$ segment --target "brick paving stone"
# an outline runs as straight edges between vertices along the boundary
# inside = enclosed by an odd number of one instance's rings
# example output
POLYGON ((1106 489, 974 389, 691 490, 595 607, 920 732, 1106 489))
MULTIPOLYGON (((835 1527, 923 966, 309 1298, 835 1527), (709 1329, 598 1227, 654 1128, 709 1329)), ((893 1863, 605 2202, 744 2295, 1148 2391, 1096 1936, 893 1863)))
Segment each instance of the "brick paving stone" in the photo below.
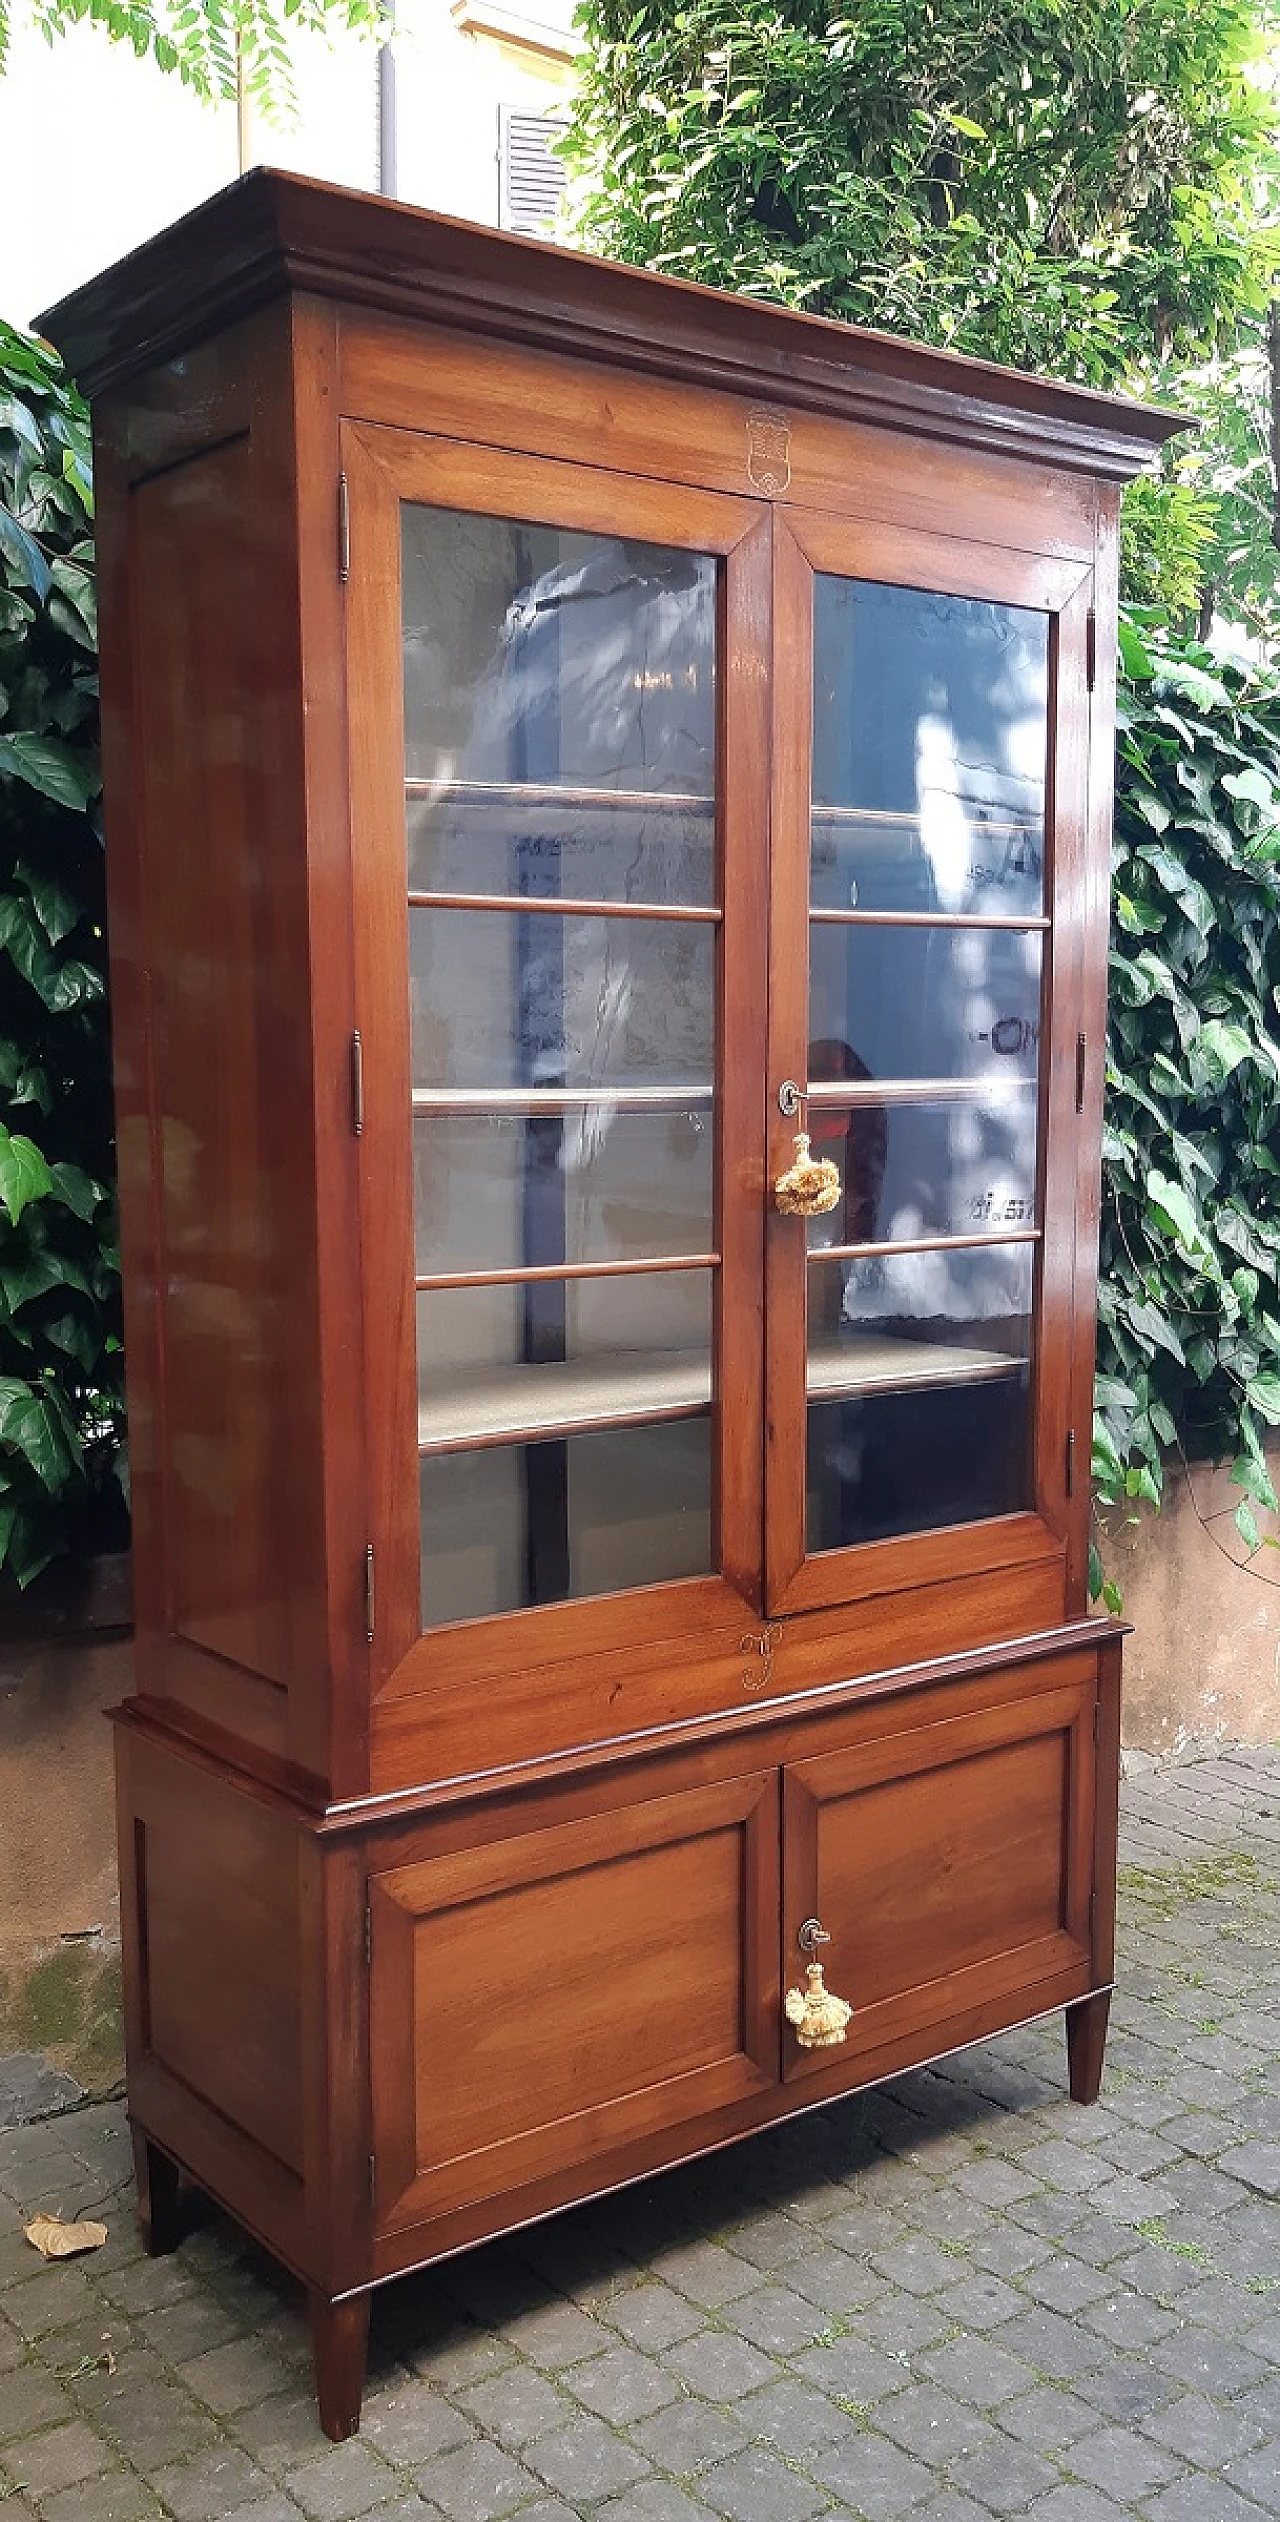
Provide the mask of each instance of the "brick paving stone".
POLYGON ((937 2487, 936 2471, 875 2431, 864 2427, 806 2463, 815 2480, 835 2495, 839 2504, 865 2517, 865 2522, 899 2522, 899 2517, 918 2509, 937 2487))
MULTIPOLYGON (((573 2505, 582 2500, 592 2501, 619 2491, 644 2474, 647 2464, 634 2445, 624 2441, 598 2418, 588 2414, 526 2446, 525 2458, 541 2479, 573 2505)), ((455 2513, 455 2522, 473 2522, 472 2514, 459 2512, 442 2497, 447 2512, 455 2513)), ((426 2492, 440 2496, 429 2474, 419 2480, 426 2492)))
POLYGON ((0 2375, 0 2443, 30 2434, 39 2427, 72 2418, 76 2413, 68 2397, 51 2376, 29 2365, 22 2365, 0 2375))
POLYGON ((629 2346, 621 2346, 587 2363, 575 2364, 566 2374, 566 2386, 578 2400, 611 2425, 622 2425, 646 2417, 676 2398, 679 2386, 665 2369, 629 2346))
POLYGON ((768 2440, 787 2456, 804 2462, 812 2452, 833 2446, 858 2428, 861 2421, 846 2413, 819 2388, 809 2388, 788 2377, 740 2401, 736 2415, 751 2440, 768 2440))
POLYGON ((1069 2317, 1107 2294, 1107 2280, 1094 2266, 1077 2258, 1054 2254, 1026 2273, 1024 2280, 1025 2292, 1046 2308, 1069 2317))
POLYGON ((95 2476, 110 2465, 113 2455, 88 2426, 78 2419, 11 2445, 0 2467, 10 2484, 39 2497, 95 2476))
POLYGON ((675 2347, 664 2361, 681 2380, 704 2398, 719 2403, 731 2403, 747 2392, 776 2377, 777 2366, 760 2351, 727 2331, 705 2330, 692 2339, 675 2347))
POLYGON ((1131 2427, 1109 2427, 1075 2443, 1066 2464, 1073 2473, 1126 2503, 1136 2502, 1185 2473, 1184 2465, 1131 2427))
POLYGON ((223 2522, 298 2522, 299 2508, 282 2492, 276 2491, 245 2505, 238 2506, 223 2518, 223 2522))
POLYGON ((973 2497, 999 2515, 1019 2513, 1037 2496, 1041 2496, 1060 2482, 1060 2471, 1025 2444, 1013 2444, 1001 2435, 952 2465, 952 2482, 963 2495, 973 2497))
POLYGON ((133 2472, 120 2470, 71 2486, 46 2498, 39 2508, 42 2522, 163 2522, 163 2508, 147 2484, 133 2472))
MULTIPOLYGON (((402 2379, 363 2410, 360 2435, 384 2460, 410 2466, 452 2449, 475 2436, 474 2399, 485 2391, 507 2392, 503 2413, 514 2417, 514 2402, 505 2377, 498 2377, 463 2399, 466 2415, 426 2381, 402 2379)), ((543 2393, 549 2412, 548 2423, 564 2415, 564 2401, 537 2375, 522 2373, 519 2378, 525 2389, 524 2415, 528 2415, 528 2393, 543 2393)), ((491 2407, 477 2422, 504 2443, 524 2439, 518 2430, 512 2435, 500 2420, 499 2411, 491 2407)))
MULTIPOLYGON (((414 2471, 414 2484, 428 2502, 440 2508, 454 2522, 497 2522, 536 2492, 537 2482, 526 2468, 498 2446, 480 2440, 438 2456, 414 2471)), ((296 2480, 286 2481, 301 2500, 301 2481, 308 2475, 304 2470, 296 2480)))
POLYGON ((1073 2395, 1050 2385, 1043 2385, 1020 2398, 1000 2404, 999 2427, 1033 2449, 1055 2455, 1064 2452, 1082 2436, 1098 2429, 1098 2411, 1073 2395))
POLYGON ((241 2448, 224 2442, 187 2463, 160 2469, 153 2480, 157 2492, 179 2522, 220 2522, 229 2509, 268 2494, 271 2482, 241 2448))
POLYGON ((299 2388, 286 2394, 277 2394, 245 2410, 233 2413, 226 2421, 226 2433, 245 2448, 263 2471, 277 2479, 304 2461, 322 2456, 327 2447, 317 2423, 315 2403, 310 2389, 299 2388))
POLYGON ((1123 2522, 1123 2508, 1109 2497, 1086 2484, 1064 2483, 1052 2489, 1027 2508, 1027 2522, 1123 2522))
POLYGON ((767 2286, 740 2300, 733 2308, 734 2325, 739 2334, 766 2353, 777 2356, 791 2355, 813 2343, 825 2329, 828 2318, 824 2310, 782 2286, 767 2286))
MULTIPOLYGON (((650 2478, 641 2481, 622 2495, 607 2501, 596 2509, 596 2522, 706 2522, 706 2506, 699 2504, 668 2479, 650 2478)), ((532 2522, 532 2516, 539 2509, 525 2507, 519 2522, 532 2522)), ((570 2509, 560 2508, 567 2517, 570 2509)))
POLYGON ((387 2468, 361 2441, 354 2439, 328 2449, 319 2459, 287 2475, 285 2487, 313 2522, 351 2522, 386 2501, 395 2481, 387 2468))
POLYGON ((1254 2498, 1267 2514, 1280 2513, 1280 2439, 1274 2439, 1253 2453, 1226 2463, 1224 2473, 1227 2482, 1245 2494, 1254 2498))
POLYGON ((1146 2503, 1145 2512, 1149 2522, 1259 2522, 1259 2506, 1241 2495, 1223 2479, 1196 2472, 1177 2482, 1146 2503))
POLYGON ((646 2353, 658 2352, 690 2335, 704 2325, 704 2314, 668 2285, 660 2283, 644 2283, 608 2304, 608 2320, 636 2347, 646 2353))
POLYGON ((1198 2393, 1187 2391, 1169 2407, 1143 2420, 1143 2430, 1157 2441, 1170 2447, 1201 2468, 1220 2468, 1229 2459, 1253 2449, 1262 2438, 1264 2428, 1239 2408, 1228 2409, 1198 2393))
POLYGON ((669 2408, 627 2430, 629 2439, 648 2462, 678 2478, 688 2478, 741 2447, 748 2438, 746 2428, 737 2418, 696 2399, 674 2402, 669 2408))
POLYGON ((278 2384, 279 2374, 259 2340, 247 2336, 209 2350, 178 2367, 181 2377, 195 2395, 222 2416, 267 2397, 278 2384))
POLYGON ((930 2462, 945 2463, 977 2449, 991 2438, 992 2430, 983 2418, 934 2383, 915 2384, 877 2407, 876 2424, 907 2450, 930 2462))
POLYGON ((768 2446, 753 2444, 705 2473, 699 2482, 699 2497, 733 2522, 806 2522, 827 2508, 829 2500, 821 2487, 782 2461, 768 2446))

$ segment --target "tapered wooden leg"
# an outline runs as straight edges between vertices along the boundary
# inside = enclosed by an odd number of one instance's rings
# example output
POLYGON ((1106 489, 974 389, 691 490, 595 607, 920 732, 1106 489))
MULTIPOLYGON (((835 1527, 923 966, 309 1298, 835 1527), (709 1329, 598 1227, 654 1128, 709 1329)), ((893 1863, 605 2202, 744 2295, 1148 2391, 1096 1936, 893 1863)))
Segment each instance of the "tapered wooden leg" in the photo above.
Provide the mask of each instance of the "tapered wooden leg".
POLYGON ((341 2442, 358 2430, 366 2367, 371 2301, 369 2292, 335 2302, 313 2288, 308 2295, 316 2390, 322 2429, 332 2442, 341 2442))
POLYGON ((145 2251, 152 2256, 165 2255, 176 2247, 181 2238, 181 2218, 179 2208, 180 2175, 177 2166, 138 2127, 131 2130, 134 2159, 140 2224, 145 2251))
POLYGON ((1070 2091, 1073 2100, 1086 2106, 1098 2098, 1102 2073, 1110 2005, 1110 1991, 1104 1991, 1066 2007, 1066 2030, 1070 2091))

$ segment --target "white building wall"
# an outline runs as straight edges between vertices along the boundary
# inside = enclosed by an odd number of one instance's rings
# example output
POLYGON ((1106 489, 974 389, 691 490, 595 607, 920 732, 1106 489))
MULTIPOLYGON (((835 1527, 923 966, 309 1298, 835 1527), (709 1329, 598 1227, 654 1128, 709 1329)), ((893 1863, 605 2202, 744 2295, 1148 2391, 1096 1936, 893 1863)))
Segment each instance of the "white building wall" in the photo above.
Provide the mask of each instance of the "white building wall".
MULTIPOLYGON (((0 314, 20 325, 238 176, 238 119, 234 105, 203 105, 177 80, 85 24, 50 45, 19 23, 0 85, 0 154, 6 209, 0 228, 0 314)), ((498 109, 556 110, 568 93, 572 0, 537 0, 536 10, 456 0, 400 0, 394 45, 397 192, 405 200, 496 225, 499 216, 498 109)), ((291 126, 248 115, 246 162, 273 164, 356 188, 376 189, 378 181, 377 48, 371 40, 342 33, 330 39, 295 35, 291 47, 300 113, 291 126)))

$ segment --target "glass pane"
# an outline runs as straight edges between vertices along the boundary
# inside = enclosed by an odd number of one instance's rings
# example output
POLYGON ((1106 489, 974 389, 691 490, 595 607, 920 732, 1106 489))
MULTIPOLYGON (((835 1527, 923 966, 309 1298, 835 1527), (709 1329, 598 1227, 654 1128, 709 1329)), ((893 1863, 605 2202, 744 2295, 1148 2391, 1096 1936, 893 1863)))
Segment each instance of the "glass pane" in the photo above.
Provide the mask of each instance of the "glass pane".
POLYGON ((416 1121, 414 1132, 416 1245, 419 1275, 657 1257, 712 1248, 712 1114, 709 1096, 700 1104, 652 1112, 621 1111, 606 1100, 560 1115, 440 1114, 416 1121))
POLYGON ((1031 1090, 993 1087, 990 1093, 948 1100, 854 1105, 842 1111, 816 1106, 808 1115, 815 1154, 834 1160, 840 1172, 844 1194, 836 1210, 809 1223, 810 1252, 848 1243, 909 1241, 932 1236, 977 1235, 1031 1229, 1036 1223, 1037 1098, 1031 1090))
POLYGON ((675 1271, 596 1280, 550 1280, 422 1293, 417 1297, 419 1443, 464 1447, 469 1441, 498 1442, 542 1429, 698 1410, 710 1401, 711 1274, 707 1271, 675 1271))
POLYGON ((809 1389, 831 1391, 866 1382, 878 1385, 1007 1373, 1010 1359, 1022 1365, 1030 1358, 1035 1245, 1006 1244, 875 1255, 853 1261, 811 1262, 808 1275, 809 1389))
POLYGON ((806 1534, 810 1553, 1010 1512, 1026 1507, 1030 1491, 1028 1369, 998 1379, 870 1392, 848 1399, 809 1405, 806 1534))
POLYGON ((406 760, 411 889, 708 903, 713 899, 716 565, 710 556, 520 522, 410 506, 403 513, 406 760))
POLYGON ((423 1458, 420 1468, 423 1627, 705 1573, 711 1568, 711 1455, 709 1419, 705 1416, 683 1421, 423 1458))
POLYGON ((829 908, 1038 914, 1044 910, 1043 828, 1047 742, 1048 617, 1025 609, 831 577, 815 581, 813 902, 829 908))
POLYGON ((932 926, 888 927, 822 923, 811 926, 810 1079, 1036 1077, 1040 1027, 1041 932, 932 926))
POLYGON ((1023 1244, 879 1255, 852 1262, 812 1262, 808 1273, 809 1547, 814 1550, 1026 1508, 1031 1504, 1031 1360, 1035 1246, 1023 1244))
POLYGON ((714 1034, 714 931, 705 923, 573 917, 500 911, 452 911, 420 906, 410 911, 411 1000, 414 1085, 497 1090, 517 1087, 711 1084, 714 1034))

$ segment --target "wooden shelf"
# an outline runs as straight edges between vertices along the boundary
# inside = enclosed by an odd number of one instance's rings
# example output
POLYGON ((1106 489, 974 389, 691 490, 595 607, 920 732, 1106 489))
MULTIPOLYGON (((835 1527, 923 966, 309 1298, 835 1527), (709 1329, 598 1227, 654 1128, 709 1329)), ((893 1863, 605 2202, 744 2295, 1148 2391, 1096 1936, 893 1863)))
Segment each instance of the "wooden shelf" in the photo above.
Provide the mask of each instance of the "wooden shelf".
POLYGON ((875 1392, 905 1391, 943 1384, 954 1385, 1001 1380, 1025 1372, 1027 1359, 977 1347, 928 1342, 886 1334, 859 1331, 811 1350, 808 1365, 807 1395, 811 1403, 875 1392))
POLYGON ((710 1407, 711 1369, 707 1351, 630 1351, 542 1365, 517 1365, 462 1371, 428 1397, 419 1397, 418 1436, 419 1452, 436 1452, 546 1438, 699 1415, 710 1407))
MULTIPOLYGON (((711 1362, 705 1352, 653 1350, 537 1365, 519 1364, 461 1371, 418 1403, 419 1453, 433 1453, 563 1437, 596 1430, 697 1416, 708 1410, 712 1396, 711 1362)), ((909 1390, 931 1385, 985 1382, 1015 1376, 1024 1370, 1026 1360, 975 1347, 935 1344, 887 1335, 857 1333, 810 1355, 808 1386, 809 1400, 824 1400, 866 1392, 909 1390)))
POLYGON ((713 793, 608 789, 568 783, 453 781, 444 784, 407 777, 404 784, 407 800, 471 812, 511 809, 520 813, 559 812, 568 806, 604 812, 636 812, 713 817, 716 801, 713 793))

